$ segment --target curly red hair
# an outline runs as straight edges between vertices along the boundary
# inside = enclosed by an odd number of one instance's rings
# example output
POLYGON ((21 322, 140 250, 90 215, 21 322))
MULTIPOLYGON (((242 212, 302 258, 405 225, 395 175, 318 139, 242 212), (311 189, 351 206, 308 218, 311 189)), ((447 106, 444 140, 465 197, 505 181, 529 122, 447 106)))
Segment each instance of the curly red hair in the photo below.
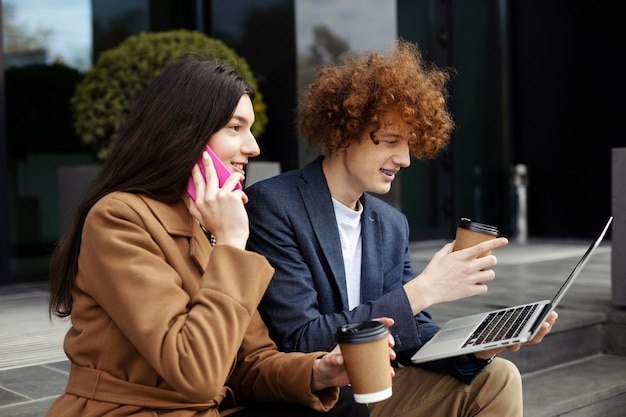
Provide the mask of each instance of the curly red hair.
POLYGON ((446 107, 447 94, 445 87, 450 77, 449 73, 424 63, 417 45, 399 39, 389 54, 374 53, 347 57, 340 64, 324 67, 318 71, 313 81, 301 96, 300 108, 297 119, 301 133, 312 143, 317 143, 327 153, 333 153, 348 146, 352 142, 362 140, 365 134, 377 144, 374 134, 381 126, 382 116, 389 111, 398 111, 412 129, 409 145, 412 155, 419 159, 432 158, 447 145, 454 125, 452 118, 446 107))

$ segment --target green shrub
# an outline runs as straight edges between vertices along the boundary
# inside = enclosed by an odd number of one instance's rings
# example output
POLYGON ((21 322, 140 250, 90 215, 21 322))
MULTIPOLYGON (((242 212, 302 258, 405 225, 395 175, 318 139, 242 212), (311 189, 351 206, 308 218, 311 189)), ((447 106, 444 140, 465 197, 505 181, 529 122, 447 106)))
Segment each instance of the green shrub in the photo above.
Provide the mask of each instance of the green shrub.
POLYGON ((113 143, 117 140, 120 128, 127 114, 144 89, 169 62, 183 53, 192 52, 215 59, 222 64, 233 67, 249 82, 256 92, 254 107, 256 121, 252 128, 253 134, 257 137, 261 135, 267 123, 266 108, 255 77, 246 61, 221 41, 198 32, 185 30, 174 30, 165 32, 145 33, 128 37, 117 46, 101 53, 95 65, 85 73, 83 80, 78 84, 71 100, 71 109, 74 120, 74 129, 83 142, 93 148, 99 161, 105 159, 113 143))

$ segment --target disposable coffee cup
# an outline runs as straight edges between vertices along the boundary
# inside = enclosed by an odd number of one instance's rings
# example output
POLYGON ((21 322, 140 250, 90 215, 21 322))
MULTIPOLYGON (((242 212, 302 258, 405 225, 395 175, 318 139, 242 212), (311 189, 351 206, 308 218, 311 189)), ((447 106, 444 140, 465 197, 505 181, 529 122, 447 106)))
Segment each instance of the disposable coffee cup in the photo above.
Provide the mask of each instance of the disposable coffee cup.
MULTIPOLYGON (((456 251, 470 247, 487 240, 495 239, 499 233, 498 229, 494 226, 472 221, 467 218, 461 218, 457 225, 455 243, 453 251, 456 251)), ((489 255, 492 251, 488 251, 478 256, 481 257, 489 255)))
POLYGON ((348 324, 338 327, 335 336, 336 342, 340 345, 355 401, 359 403, 368 403, 377 402, 389 398, 392 394, 392 378, 390 368, 390 360, 388 346, 388 339, 389 329, 380 321, 365 321, 357 323, 348 324))

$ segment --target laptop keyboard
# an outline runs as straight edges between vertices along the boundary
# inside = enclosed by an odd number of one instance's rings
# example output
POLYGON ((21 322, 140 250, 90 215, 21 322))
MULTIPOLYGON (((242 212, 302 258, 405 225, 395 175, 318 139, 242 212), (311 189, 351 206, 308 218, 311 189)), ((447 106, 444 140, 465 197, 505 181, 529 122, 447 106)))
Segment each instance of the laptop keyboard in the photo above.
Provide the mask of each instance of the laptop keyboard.
POLYGON ((490 313, 464 343, 463 347, 483 344, 511 338, 518 336, 521 331, 537 307, 537 304, 534 304, 490 313))

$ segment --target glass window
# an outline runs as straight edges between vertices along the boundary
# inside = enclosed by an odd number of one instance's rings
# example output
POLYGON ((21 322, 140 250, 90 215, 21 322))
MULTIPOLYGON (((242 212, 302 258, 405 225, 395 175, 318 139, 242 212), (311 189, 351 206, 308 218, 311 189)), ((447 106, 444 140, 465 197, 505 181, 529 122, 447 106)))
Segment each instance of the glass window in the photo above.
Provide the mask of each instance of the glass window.
MULTIPOLYGON (((397 13, 396 0, 343 0, 339 2, 332 0, 296 0, 296 27, 297 73, 298 91, 306 86, 314 74, 321 66, 336 62, 345 54, 387 50, 397 37, 397 13)), ((319 150, 309 146, 304 138, 299 138, 299 163, 301 167, 312 160, 319 154, 319 150)), ((399 208, 399 187, 392 187, 391 192, 380 197, 399 208)))
MULTIPOLYGON (((296 0, 296 24, 297 74, 298 91, 307 84, 317 69, 324 65, 336 62, 344 53, 357 53, 387 49, 397 37, 396 0, 343 0, 339 2, 332 0, 296 0)), ((299 145, 300 166, 311 160, 317 155, 317 151, 308 147, 304 142, 299 145)))
POLYGON ((2 0, 3 18, 5 66, 22 65, 34 63, 63 63, 69 66, 82 70, 89 68, 91 64, 92 37, 91 10, 90 0, 2 0))
POLYGON ((129 36, 150 31, 149 16, 149 4, 148 0, 92 0, 91 3, 93 7, 93 47, 95 60, 103 50, 104 51, 117 46, 121 42, 129 36))
POLYGON ((57 171, 60 166, 85 163, 91 158, 81 151, 81 144, 73 131, 69 105, 76 83, 80 81, 84 72, 91 67, 92 37, 91 0, 2 0, 2 7, 5 119, 7 162, 7 197, 2 195, 9 220, 9 231, 0 238, 5 240, 2 247, 10 247, 9 277, 0 277, 6 283, 42 280, 46 278, 50 251, 59 239, 59 227, 57 185, 57 171))
POLYGON ((307 83, 311 76, 319 66, 334 62, 344 53, 356 53, 374 50, 384 50, 397 38, 396 0, 344 0, 340 2, 333 0, 296 0, 296 43, 299 60, 298 68, 300 85, 307 83))

